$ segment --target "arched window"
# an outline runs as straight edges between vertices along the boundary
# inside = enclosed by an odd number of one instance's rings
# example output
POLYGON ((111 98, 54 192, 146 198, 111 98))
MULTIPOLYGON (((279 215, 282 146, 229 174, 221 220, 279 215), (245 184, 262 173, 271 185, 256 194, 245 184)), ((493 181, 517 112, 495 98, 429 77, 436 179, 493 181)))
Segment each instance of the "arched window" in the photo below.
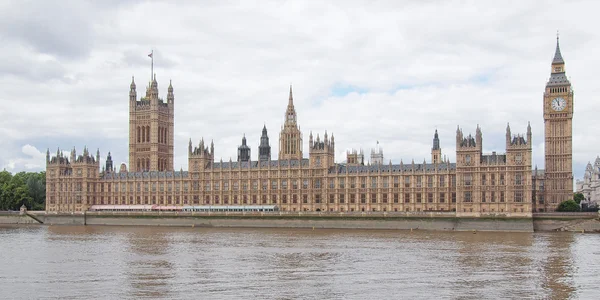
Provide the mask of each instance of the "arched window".
POLYGON ((146 142, 150 142, 151 141, 150 136, 150 126, 146 126, 146 142))
POLYGON ((139 125, 138 127, 137 125, 137 141, 138 143, 141 142, 140 129, 139 125))
POLYGON ((169 131, 165 130, 164 135, 164 142, 167 143, 168 143, 168 132, 169 131))
MULTIPOLYGON (((140 160, 138 157, 137 162, 137 169, 135 169, 139 172, 141 171, 141 167, 140 160)), ((138 126, 138 130, 139 132, 139 128, 138 126)))
POLYGON ((146 167, 145 171, 151 170, 150 169, 150 161, 148 157, 146 160, 146 167))

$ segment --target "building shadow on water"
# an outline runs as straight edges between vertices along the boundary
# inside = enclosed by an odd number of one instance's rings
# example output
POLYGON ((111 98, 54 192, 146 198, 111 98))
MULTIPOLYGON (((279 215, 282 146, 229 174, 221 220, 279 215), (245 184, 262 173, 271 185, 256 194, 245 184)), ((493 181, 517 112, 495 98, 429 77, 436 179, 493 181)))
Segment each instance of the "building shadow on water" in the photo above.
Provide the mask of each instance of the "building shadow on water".
POLYGON ((125 237, 127 256, 126 263, 125 274, 131 290, 129 294, 137 298, 141 297, 146 298, 168 298, 172 297, 173 291, 173 283, 175 276, 173 257, 169 256, 171 240, 169 236, 169 231, 158 230, 152 227, 135 227, 125 233, 125 237))

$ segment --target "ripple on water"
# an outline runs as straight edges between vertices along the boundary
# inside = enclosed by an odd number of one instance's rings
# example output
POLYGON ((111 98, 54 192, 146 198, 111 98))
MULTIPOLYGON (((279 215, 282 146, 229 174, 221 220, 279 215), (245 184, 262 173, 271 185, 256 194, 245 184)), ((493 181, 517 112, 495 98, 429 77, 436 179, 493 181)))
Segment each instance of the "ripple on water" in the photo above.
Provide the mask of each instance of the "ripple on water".
POLYGON ((0 226, 0 278, 3 294, 22 299, 39 298, 81 299, 96 298, 125 299, 186 299, 321 299, 434 298, 477 299, 522 298, 541 299, 594 298, 599 287, 600 263, 597 258, 600 251, 600 235, 561 233, 540 233, 530 234, 441 232, 284 229, 240 229, 76 226, 20 227, 0 226))

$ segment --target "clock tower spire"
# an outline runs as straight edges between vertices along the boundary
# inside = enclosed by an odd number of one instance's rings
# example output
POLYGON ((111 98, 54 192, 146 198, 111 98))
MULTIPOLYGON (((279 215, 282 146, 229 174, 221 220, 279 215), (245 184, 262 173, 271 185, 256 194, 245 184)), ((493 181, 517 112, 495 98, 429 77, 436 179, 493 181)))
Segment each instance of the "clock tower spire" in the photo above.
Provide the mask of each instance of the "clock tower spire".
POLYGON ((556 47, 554 57, 551 64, 551 73, 545 89, 543 100, 544 120, 545 142, 545 175, 546 199, 545 207, 546 211, 552 211, 556 209, 561 202, 572 198, 573 192, 572 151, 572 125, 574 102, 573 92, 569 81, 565 72, 565 63, 560 50, 559 39, 557 35, 556 47))

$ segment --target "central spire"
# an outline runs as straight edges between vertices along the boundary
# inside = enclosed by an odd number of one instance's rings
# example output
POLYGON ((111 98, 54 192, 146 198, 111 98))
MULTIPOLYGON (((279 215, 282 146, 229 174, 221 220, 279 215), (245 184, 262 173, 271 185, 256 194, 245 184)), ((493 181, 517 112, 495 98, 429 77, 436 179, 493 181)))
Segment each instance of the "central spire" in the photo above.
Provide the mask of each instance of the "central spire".
POLYGON ((296 123, 296 114, 293 102, 292 86, 290 84, 289 100, 288 105, 286 110, 285 123, 287 125, 295 125, 296 123))
POLYGON ((564 64, 564 61, 562 57, 559 45, 559 37, 557 32, 557 37, 555 54, 553 60, 552 64, 564 64))
POLYGON ((288 107, 292 107, 293 109, 293 100, 292 89, 292 85, 290 84, 289 98, 288 107))

